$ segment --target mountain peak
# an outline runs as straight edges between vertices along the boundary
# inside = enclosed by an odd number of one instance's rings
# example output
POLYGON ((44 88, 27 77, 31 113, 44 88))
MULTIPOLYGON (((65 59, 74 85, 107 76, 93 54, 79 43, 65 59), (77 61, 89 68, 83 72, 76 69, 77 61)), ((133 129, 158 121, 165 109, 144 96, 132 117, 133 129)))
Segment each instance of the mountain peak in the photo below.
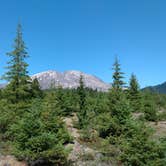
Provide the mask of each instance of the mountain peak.
POLYGON ((47 71, 43 71, 45 72, 38 73, 32 76, 32 80, 33 79, 37 78, 39 82, 42 89, 48 89, 52 86, 54 86, 56 87, 60 85, 64 88, 76 88, 80 85, 79 84, 80 75, 84 76, 83 77, 84 82, 86 87, 99 90, 100 91, 106 91, 112 86, 108 84, 102 81, 102 80, 95 76, 87 74, 83 72, 76 70, 71 70, 63 72, 58 72, 53 70, 49 70, 47 71))

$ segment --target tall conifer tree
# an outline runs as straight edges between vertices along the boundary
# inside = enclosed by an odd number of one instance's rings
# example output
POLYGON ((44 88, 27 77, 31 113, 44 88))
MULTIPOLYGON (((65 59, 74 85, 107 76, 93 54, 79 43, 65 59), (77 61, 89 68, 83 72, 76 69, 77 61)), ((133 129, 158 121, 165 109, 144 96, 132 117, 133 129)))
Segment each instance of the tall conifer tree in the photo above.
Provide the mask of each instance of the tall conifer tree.
POLYGON ((121 72, 121 68, 118 60, 116 57, 114 65, 113 66, 114 73, 113 74, 113 82, 111 90, 110 88, 109 99, 109 107, 111 112, 111 116, 116 119, 117 119, 116 123, 118 122, 120 124, 124 124, 129 117, 130 115, 130 110, 128 102, 126 98, 126 96, 123 90, 123 85, 125 84, 123 80, 123 74, 125 73, 121 72))
POLYGON ((122 79, 124 78, 123 75, 125 73, 121 72, 120 64, 118 60, 118 57, 117 59, 116 57, 115 62, 113 65, 113 71, 114 69, 113 78, 113 84, 112 85, 113 89, 118 90, 122 90, 124 84, 125 84, 122 79))
POLYGON ((133 109, 133 111, 140 111, 141 109, 141 104, 142 106, 141 101, 141 96, 138 82, 136 76, 133 74, 132 74, 130 79, 128 93, 129 91, 129 98, 131 105, 133 109))
POLYGON ((32 90, 32 96, 35 97, 42 97, 43 95, 43 93, 40 86, 39 82, 37 78, 33 79, 31 86, 32 90))
POLYGON ((80 110, 84 110, 85 106, 85 99, 86 101, 85 97, 86 99, 85 86, 83 80, 83 76, 81 75, 80 77, 78 90, 79 98, 79 102, 80 110))
POLYGON ((30 76, 29 78, 27 69, 28 65, 25 61, 25 60, 28 56, 28 55, 24 41, 23 41, 21 24, 18 24, 16 35, 16 37, 14 41, 14 50, 9 53, 6 54, 9 56, 10 60, 7 64, 8 64, 7 68, 8 70, 4 76, 4 80, 5 79, 10 82, 9 83, 6 89, 7 96, 13 101, 11 102, 17 102, 21 100, 27 99, 27 96, 29 96, 29 91, 30 87, 29 82, 30 84, 30 76))
POLYGON ((139 93, 139 86, 136 76, 133 74, 132 73, 130 80, 129 91, 132 96, 134 96, 134 95, 139 93))
POLYGON ((79 97, 79 111, 78 115, 79 123, 79 127, 81 128, 85 127, 83 126, 86 125, 86 121, 85 123, 87 117, 86 116, 87 114, 85 106, 86 104, 86 97, 85 86, 83 81, 83 77, 84 76, 80 75, 79 86, 77 89, 79 97))
POLYGON ((112 79, 113 78, 112 88, 110 89, 110 93, 109 97, 110 101, 109 105, 111 109, 114 109, 112 108, 118 104, 116 104, 120 99, 120 98, 124 96, 123 91, 123 85, 125 84, 123 80, 124 76, 123 78, 123 75, 125 73, 121 72, 121 70, 120 64, 117 58, 116 56, 115 63, 113 64, 113 68, 112 68, 114 72, 113 73, 112 79))

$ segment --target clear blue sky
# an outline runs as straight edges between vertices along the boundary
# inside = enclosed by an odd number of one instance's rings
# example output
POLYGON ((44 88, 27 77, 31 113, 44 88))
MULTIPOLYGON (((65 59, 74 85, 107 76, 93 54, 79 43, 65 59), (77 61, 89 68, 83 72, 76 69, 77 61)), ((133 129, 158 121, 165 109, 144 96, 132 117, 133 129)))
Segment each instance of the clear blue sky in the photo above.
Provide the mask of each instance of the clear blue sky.
POLYGON ((166 77, 165 73, 166 69, 166 0, 0 0, 0 18, 1 22, 0 27, 0 75, 4 73, 7 59, 5 53, 11 51, 17 24, 20 19, 23 27, 24 39, 26 43, 30 57, 28 60, 30 74, 52 69, 60 71, 71 70, 80 70, 97 76, 107 82, 112 82, 112 74, 111 67, 114 61, 115 55, 118 55, 127 80, 133 71, 138 77, 141 87, 148 85, 154 85, 166 81, 166 77))

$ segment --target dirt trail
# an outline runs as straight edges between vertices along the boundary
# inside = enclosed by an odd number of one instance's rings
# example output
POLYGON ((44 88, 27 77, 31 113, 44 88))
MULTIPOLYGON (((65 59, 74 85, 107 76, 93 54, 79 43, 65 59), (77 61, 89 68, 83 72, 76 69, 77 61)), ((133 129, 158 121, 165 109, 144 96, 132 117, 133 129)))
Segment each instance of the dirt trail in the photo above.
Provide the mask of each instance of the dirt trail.
POLYGON ((73 123, 78 121, 77 115, 75 114, 74 113, 72 117, 66 117, 64 120, 67 126, 67 128, 73 138, 74 138, 73 143, 74 144, 68 144, 68 146, 72 146, 72 150, 70 154, 69 155, 68 159, 74 162, 80 159, 80 156, 82 156, 86 154, 87 154, 91 153, 90 154, 94 155, 95 151, 92 149, 86 146, 79 143, 79 139, 80 135, 79 130, 73 126, 73 123))
POLYGON ((64 120, 64 121, 66 124, 67 128, 71 135, 74 139, 75 140, 77 140, 80 136, 78 129, 74 128, 73 124, 74 120, 76 123, 78 121, 76 113, 75 115, 74 113, 72 117, 66 117, 64 120))

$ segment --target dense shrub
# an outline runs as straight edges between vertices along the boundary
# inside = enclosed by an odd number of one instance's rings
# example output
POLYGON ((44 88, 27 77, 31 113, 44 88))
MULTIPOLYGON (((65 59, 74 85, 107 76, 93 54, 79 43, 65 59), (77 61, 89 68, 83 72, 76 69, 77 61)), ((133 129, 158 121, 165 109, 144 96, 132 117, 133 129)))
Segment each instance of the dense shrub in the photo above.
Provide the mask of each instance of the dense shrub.
POLYGON ((22 118, 17 122, 11 126, 10 130, 9 135, 12 135, 13 139, 13 152, 15 156, 22 160, 27 160, 30 164, 38 160, 43 160, 43 162, 55 164, 64 165, 66 161, 67 154, 65 149, 64 148, 64 144, 70 141, 70 137, 62 121, 62 120, 55 116, 53 118, 52 113, 53 112, 47 112, 47 117, 45 113, 47 111, 42 109, 42 107, 40 102, 35 102, 32 106, 28 113, 25 114, 23 118, 22 118))
POLYGON ((152 98, 153 97, 149 95, 151 94, 146 93, 148 94, 145 94, 144 99, 143 111, 145 116, 145 119, 149 121, 157 121, 157 108, 155 103, 152 98))
POLYGON ((154 166, 157 165, 164 166, 166 163, 166 157, 165 150, 159 141, 158 143, 152 140, 151 141, 151 136, 152 132, 149 128, 145 127, 145 125, 139 122, 130 121, 126 126, 125 132, 118 143, 119 143, 120 151, 120 155, 119 157, 120 161, 124 163, 124 165, 141 166, 150 165, 154 166))

